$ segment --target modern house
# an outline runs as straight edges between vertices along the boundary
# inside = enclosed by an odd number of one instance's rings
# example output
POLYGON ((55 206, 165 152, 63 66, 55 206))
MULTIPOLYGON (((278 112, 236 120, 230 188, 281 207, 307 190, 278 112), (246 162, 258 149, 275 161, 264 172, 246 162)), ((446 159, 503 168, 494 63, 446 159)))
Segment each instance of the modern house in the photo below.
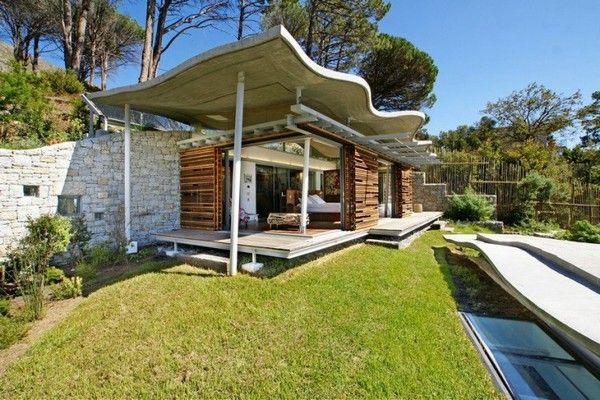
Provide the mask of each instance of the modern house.
POLYGON ((194 57, 159 77, 143 83, 89 94, 88 98, 95 104, 124 107, 124 218, 126 238, 130 239, 131 213, 130 111, 134 110, 166 117, 193 126, 196 130, 189 139, 179 140, 181 229, 167 232, 153 232, 156 239, 182 244, 230 250, 229 274, 237 273, 237 251, 287 258, 295 257, 369 235, 398 236, 438 219, 440 213, 413 214, 411 170, 422 165, 437 162, 434 154, 429 153, 430 142, 413 140, 414 135, 424 122, 424 114, 417 111, 380 112, 373 107, 369 85, 360 77, 323 68, 310 60, 290 34, 280 26, 243 40, 216 48, 194 57))

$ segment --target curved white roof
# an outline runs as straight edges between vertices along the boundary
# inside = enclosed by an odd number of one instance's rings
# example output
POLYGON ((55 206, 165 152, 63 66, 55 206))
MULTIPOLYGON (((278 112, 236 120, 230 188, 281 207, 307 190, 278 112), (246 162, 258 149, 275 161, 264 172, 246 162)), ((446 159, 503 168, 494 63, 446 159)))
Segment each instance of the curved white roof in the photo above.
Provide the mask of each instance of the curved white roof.
POLYGON ((296 87, 302 87, 302 103, 366 135, 393 133, 409 133, 410 138, 424 121, 424 114, 417 111, 384 112, 376 110, 372 104, 370 89, 366 81, 360 77, 323 68, 311 60, 303 51, 288 31, 282 26, 277 26, 257 35, 207 51, 190 59, 157 78, 142 83, 89 94, 89 98, 98 103, 113 105, 129 104, 135 110, 161 115, 189 124, 215 129, 232 129, 234 124, 235 96, 238 72, 244 71, 246 83, 244 121, 245 126, 281 119, 290 113, 290 105, 296 104, 296 87))

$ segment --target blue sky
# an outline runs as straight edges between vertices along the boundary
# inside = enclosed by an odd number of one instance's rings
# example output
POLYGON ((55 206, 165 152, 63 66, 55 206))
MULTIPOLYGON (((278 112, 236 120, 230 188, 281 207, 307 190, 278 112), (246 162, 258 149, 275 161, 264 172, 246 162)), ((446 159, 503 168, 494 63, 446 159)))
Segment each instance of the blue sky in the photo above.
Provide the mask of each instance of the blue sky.
MULTIPOLYGON (((430 133, 436 134, 441 131, 477 121, 486 102, 505 96, 531 82, 537 81, 558 92, 569 94, 579 89, 588 103, 593 90, 600 90, 600 0, 456 0, 452 1, 434 0, 392 0, 392 8, 380 25, 380 31, 404 37, 432 56, 439 69, 439 74, 434 90, 438 100, 429 112, 431 120, 427 127, 430 133)), ((233 26, 228 32, 200 31, 182 39, 164 54, 160 68, 162 72, 203 51, 235 39, 233 26)), ((135 65, 122 69, 110 79, 110 88, 137 82, 140 66, 135 65)), ((135 0, 121 7, 121 11, 143 22, 145 4, 144 0, 135 0)))

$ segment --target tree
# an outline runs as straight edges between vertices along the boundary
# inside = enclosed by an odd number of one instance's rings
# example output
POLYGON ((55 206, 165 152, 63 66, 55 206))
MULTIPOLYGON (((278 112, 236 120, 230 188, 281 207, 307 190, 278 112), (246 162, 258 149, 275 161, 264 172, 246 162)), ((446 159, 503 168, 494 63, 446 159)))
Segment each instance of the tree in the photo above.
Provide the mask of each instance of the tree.
POLYGON ((80 80, 87 78, 90 85, 95 85, 96 70, 100 69, 101 88, 105 90, 109 71, 129 62, 135 62, 139 56, 139 46, 142 42, 144 33, 143 28, 133 19, 118 12, 115 0, 95 0, 90 15, 85 46, 84 56, 80 73, 80 80))
POLYGON ((267 0, 235 0, 236 8, 238 13, 237 20, 237 40, 241 40, 244 36, 244 30, 248 27, 249 23, 253 22, 255 17, 263 13, 267 6, 267 0))
POLYGON ((92 7, 92 0, 52 0, 54 5, 52 16, 57 17, 57 24, 59 27, 56 34, 58 38, 59 43, 63 50, 63 57, 65 69, 71 70, 79 76, 83 56, 89 17, 92 7))
POLYGON ((591 147, 600 145, 600 91, 596 91, 592 93, 592 103, 583 107, 583 108, 579 110, 577 115, 580 120, 580 123, 585 133, 581 138, 582 145, 586 147, 591 147))
POLYGON ((228 19, 227 11, 229 7, 229 0, 160 0, 157 4, 156 0, 147 0, 146 9, 146 23, 139 81, 143 82, 156 76, 157 74, 162 54, 182 35, 186 34, 190 30, 214 27, 216 23, 224 21, 228 19))
POLYGON ((306 10, 298 0, 275 0, 270 2, 270 4, 264 11, 261 22, 263 29, 267 29, 279 25, 283 25, 296 40, 305 36, 307 27, 307 21, 306 10))
POLYGON ((487 117, 482 117, 480 121, 473 125, 462 125, 453 130, 444 131, 434 140, 434 144, 438 147, 444 148, 445 150, 476 153, 489 158, 499 158, 503 144, 502 137, 502 130, 495 127, 495 122, 487 117))
POLYGON ((134 62, 139 56, 139 47, 144 39, 144 29, 132 18, 116 12, 110 22, 111 29, 111 33, 102 44, 98 50, 100 63, 101 89, 105 90, 107 86, 108 74, 114 70, 125 64, 134 62))
POLYGON ((13 49, 13 57, 26 68, 30 63, 33 71, 37 73, 41 51, 40 43, 43 37, 49 34, 51 29, 51 25, 48 18, 48 5, 46 1, 23 0, 0 0, 0 28, 10 39, 13 49))
POLYGON ((546 146, 556 140, 556 136, 570 134, 569 128, 573 127, 576 116, 577 107, 580 103, 581 95, 577 92, 567 96, 558 94, 542 85, 533 82, 524 89, 514 92, 509 96, 487 104, 486 108, 482 112, 496 121, 498 126, 507 128, 507 133, 513 140, 521 142, 528 141, 536 141, 546 146))
POLYGON ((356 68, 361 57, 369 48, 375 39, 379 21, 389 12, 390 4, 382 0, 307 0, 303 2, 296 0, 280 0, 273 3, 266 11, 263 20, 263 28, 269 28, 275 24, 283 23, 302 46, 307 55, 317 63, 325 67, 339 71, 349 71, 356 68))
POLYGON ((438 70, 430 56, 417 48, 406 39, 385 34, 379 34, 375 44, 370 51, 365 54, 359 68, 359 73, 369 84, 371 88, 373 104, 379 109, 388 110, 406 110, 427 108, 432 106, 435 101, 435 96, 432 92, 438 70))

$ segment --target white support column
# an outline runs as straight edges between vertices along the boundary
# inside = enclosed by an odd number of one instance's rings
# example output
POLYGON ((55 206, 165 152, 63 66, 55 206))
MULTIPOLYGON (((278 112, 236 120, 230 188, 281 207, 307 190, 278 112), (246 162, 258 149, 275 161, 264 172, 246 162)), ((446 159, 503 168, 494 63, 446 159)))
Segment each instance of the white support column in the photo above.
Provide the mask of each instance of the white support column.
POLYGON ((296 87, 296 104, 301 104, 302 100, 302 93, 303 87, 299 86, 301 87, 296 87))
POLYGON ((130 157, 131 135, 130 118, 131 116, 129 104, 125 104, 124 111, 125 111, 124 124, 124 211, 125 237, 128 245, 131 239, 130 224, 130 157))
POLYGON ((310 137, 306 137, 304 143, 304 155, 303 172, 302 191, 301 214, 301 220, 300 227, 302 232, 305 233, 306 231, 307 202, 309 181, 309 173, 310 151, 310 137))
POLYGON ((242 137, 245 78, 244 72, 238 72, 238 79, 236 97, 235 124, 234 137, 234 152, 232 176, 232 203, 230 212, 231 216, 230 247, 230 259, 228 269, 228 275, 237 275, 238 251, 239 215, 240 199, 241 173, 241 157, 242 137))
POLYGON ((315 184, 316 190, 322 190, 322 186, 321 184, 323 171, 316 171, 315 174, 315 184))
POLYGON ((88 131, 88 137, 92 137, 95 136, 94 131, 94 114, 92 110, 89 111, 88 131))

